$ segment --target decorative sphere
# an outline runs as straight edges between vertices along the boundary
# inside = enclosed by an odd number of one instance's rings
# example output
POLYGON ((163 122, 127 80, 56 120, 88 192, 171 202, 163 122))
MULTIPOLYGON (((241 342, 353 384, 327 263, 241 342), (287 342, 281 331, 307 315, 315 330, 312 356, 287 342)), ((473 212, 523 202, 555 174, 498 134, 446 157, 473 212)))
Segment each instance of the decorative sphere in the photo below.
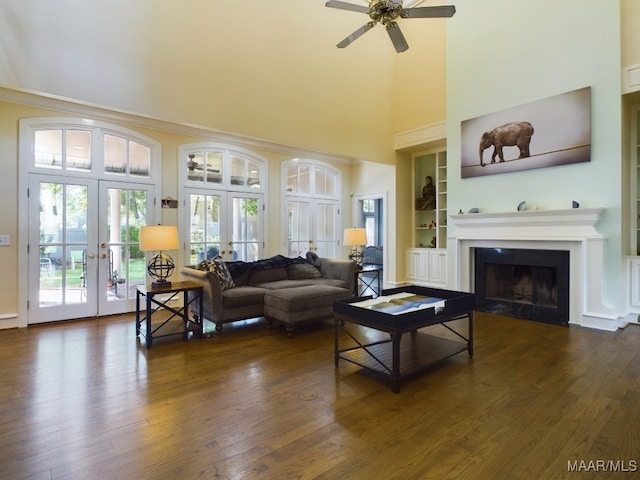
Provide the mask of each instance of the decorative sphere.
POLYGON ((167 278, 171 276, 175 269, 175 264, 173 260, 170 256, 160 253, 150 259, 147 268, 149 275, 161 281, 163 281, 167 278))

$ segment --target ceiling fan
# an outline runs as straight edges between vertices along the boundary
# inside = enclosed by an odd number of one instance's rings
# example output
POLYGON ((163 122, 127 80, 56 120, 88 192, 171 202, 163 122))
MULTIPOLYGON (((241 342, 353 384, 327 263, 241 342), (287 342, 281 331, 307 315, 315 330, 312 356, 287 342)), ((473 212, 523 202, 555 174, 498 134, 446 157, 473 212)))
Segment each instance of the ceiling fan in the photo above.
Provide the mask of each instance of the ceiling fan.
POLYGON ((455 6, 435 6, 431 7, 403 8, 402 0, 370 0, 368 7, 358 5, 338 0, 330 0, 325 3, 327 7, 353 11, 367 14, 371 20, 336 45, 340 48, 344 48, 371 29, 378 23, 382 23, 385 27, 394 46, 395 50, 399 53, 407 50, 409 46, 396 21, 399 18, 427 18, 450 17, 455 14, 455 6))

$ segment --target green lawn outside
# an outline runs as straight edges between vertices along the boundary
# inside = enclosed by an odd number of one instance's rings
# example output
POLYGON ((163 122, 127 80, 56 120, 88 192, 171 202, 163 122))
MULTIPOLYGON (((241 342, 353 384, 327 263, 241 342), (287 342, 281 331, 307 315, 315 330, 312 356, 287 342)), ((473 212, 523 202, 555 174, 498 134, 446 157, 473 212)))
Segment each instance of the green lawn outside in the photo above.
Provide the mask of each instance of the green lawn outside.
MULTIPOLYGON (((40 282, 40 288, 45 289, 56 289, 61 287, 62 281, 63 268, 59 265, 52 263, 50 267, 44 267, 41 269, 40 282)), ((121 280, 128 277, 130 281, 144 281, 146 277, 146 264, 144 259, 133 259, 129 261, 129 272, 119 273, 118 278, 121 280)), ((80 288, 82 285, 82 279, 83 271, 81 265, 76 265, 75 269, 66 268, 66 285, 71 288, 75 287, 80 288)))

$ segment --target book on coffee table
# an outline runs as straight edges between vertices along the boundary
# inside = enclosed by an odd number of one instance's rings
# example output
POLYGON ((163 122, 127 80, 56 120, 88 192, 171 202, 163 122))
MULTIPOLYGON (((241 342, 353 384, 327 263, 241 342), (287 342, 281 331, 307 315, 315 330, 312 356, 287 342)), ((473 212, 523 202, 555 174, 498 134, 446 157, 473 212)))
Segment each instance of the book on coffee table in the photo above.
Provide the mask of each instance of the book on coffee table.
POLYGON ((434 308, 437 310, 444 309, 446 303, 446 299, 404 292, 383 296, 352 303, 351 305, 358 307, 394 315, 412 312, 423 309, 434 308))

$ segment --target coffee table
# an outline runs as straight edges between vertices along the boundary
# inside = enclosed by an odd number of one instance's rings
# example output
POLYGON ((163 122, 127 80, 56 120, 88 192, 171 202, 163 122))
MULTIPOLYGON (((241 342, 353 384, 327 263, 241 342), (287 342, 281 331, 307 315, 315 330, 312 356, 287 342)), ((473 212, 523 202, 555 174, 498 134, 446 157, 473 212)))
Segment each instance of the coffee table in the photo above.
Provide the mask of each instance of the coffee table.
POLYGON ((337 301, 333 305, 335 324, 334 349, 335 365, 337 369, 341 359, 382 375, 390 379, 393 392, 398 393, 402 379, 464 351, 473 357, 473 311, 476 297, 470 293, 416 286, 407 286, 383 291, 381 296, 375 299, 371 297, 361 297, 337 301), (387 333, 390 337, 377 341, 363 340, 352 331, 351 325, 357 325, 387 333), (423 327, 441 324, 454 339, 445 338, 420 331, 423 327), (468 319, 468 330, 462 333, 447 323, 462 319, 468 319), (353 341, 348 347, 340 348, 341 332, 353 341))

